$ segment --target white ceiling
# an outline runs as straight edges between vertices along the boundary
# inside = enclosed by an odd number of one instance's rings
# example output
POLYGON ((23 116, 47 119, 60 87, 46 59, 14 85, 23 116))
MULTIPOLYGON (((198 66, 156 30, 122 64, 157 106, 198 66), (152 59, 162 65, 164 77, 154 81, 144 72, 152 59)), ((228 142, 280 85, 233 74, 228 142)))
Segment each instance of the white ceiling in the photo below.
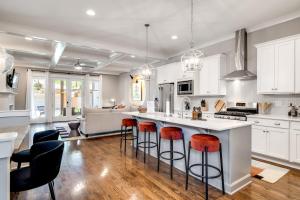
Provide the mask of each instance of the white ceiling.
MULTIPOLYGON (((10 0, 8 1, 0 1, 0 22, 11 24, 22 27, 19 32, 25 34, 31 30, 44 30, 39 32, 35 31, 36 36, 43 37, 45 32, 61 34, 70 38, 70 42, 72 38, 81 38, 80 44, 87 41, 103 48, 133 54, 144 55, 145 47, 145 34, 144 23, 151 23, 149 36, 150 42, 150 55, 154 57, 164 58, 168 58, 189 48, 188 44, 190 37, 189 27, 190 13, 190 0, 111 0, 107 1, 101 0, 87 0, 83 1, 65 0, 45 0, 41 1, 31 0, 22 1, 18 0, 10 0), (85 14, 86 9, 94 9, 97 15, 91 18, 85 14), (170 36, 175 34, 179 36, 179 40, 171 40, 170 36)), ((195 4, 195 43, 199 45, 230 35, 236 30, 244 27, 249 28, 274 19, 296 12, 300 10, 300 0, 199 0, 194 0, 195 4)), ((88 54, 90 59, 105 61, 101 56, 108 57, 110 52, 100 52, 87 49, 68 46, 63 55, 67 57, 73 56, 79 58, 84 58, 84 54, 88 54)), ((117 61, 114 65, 106 63, 106 67, 103 70, 110 67, 121 74, 123 66, 117 61)), ((120 60, 127 61, 129 66, 134 66, 141 63, 127 57, 120 60)), ((45 53, 50 50, 47 45, 52 45, 44 42, 38 46, 39 51, 44 48, 45 53)), ((31 44, 27 44, 22 49, 28 49, 31 44)), ((57 39, 54 35, 48 39, 57 39)))

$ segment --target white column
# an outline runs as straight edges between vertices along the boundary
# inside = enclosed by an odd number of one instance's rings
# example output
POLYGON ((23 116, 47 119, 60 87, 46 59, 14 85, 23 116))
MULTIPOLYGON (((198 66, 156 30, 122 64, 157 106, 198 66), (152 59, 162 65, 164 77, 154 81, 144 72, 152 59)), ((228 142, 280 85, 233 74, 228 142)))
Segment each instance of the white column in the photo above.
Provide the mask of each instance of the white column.
MULTIPOLYGON (((27 72, 27 84, 26 99, 26 109, 30 111, 30 114, 31 112, 32 104, 31 106, 32 99, 31 101, 32 97, 31 99, 32 91, 31 92, 32 88, 32 73, 31 69, 28 69, 27 72)), ((30 115, 31 118, 31 114, 30 115)))
POLYGON ((99 76, 99 80, 100 86, 99 84, 100 98, 100 103, 99 107, 102 108, 103 104, 103 79, 102 75, 99 76))
POLYGON ((9 200, 10 198, 10 158, 14 149, 14 142, 17 137, 17 133, 15 132, 11 132, 9 133, 0 133, 0 178, 0 199, 3 200, 9 200))
POLYGON ((93 106, 89 104, 90 100, 91 97, 89 91, 89 86, 90 76, 91 75, 87 74, 85 76, 84 83, 84 87, 83 85, 84 89, 83 94, 84 104, 83 102, 84 107, 89 107, 93 106))

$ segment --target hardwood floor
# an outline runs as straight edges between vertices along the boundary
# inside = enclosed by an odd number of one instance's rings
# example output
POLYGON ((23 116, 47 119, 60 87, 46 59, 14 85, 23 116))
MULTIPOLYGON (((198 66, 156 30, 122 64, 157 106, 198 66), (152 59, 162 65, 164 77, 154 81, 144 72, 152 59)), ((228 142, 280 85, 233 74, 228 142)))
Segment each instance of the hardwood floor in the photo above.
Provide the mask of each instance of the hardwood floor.
MULTIPOLYGON (((204 185, 199 181, 191 178, 188 191, 184 190, 185 177, 183 173, 174 169, 174 180, 170 180, 169 175, 169 166, 162 163, 160 173, 156 173, 156 159, 150 157, 144 165, 141 152, 139 159, 135 159, 135 155, 128 144, 127 155, 124 155, 119 148, 119 137, 109 137, 65 142, 65 146, 62 164, 60 174, 55 180, 55 192, 58 200, 99 200, 124 199, 128 200, 151 199, 155 200, 162 199, 182 199, 186 200, 193 199, 204 199, 204 185)), ((268 183, 255 179, 251 184, 232 196, 223 194, 215 188, 209 188, 209 198, 213 200, 271 200, 300 199, 300 172, 296 170, 292 170, 275 184, 268 183)), ((13 195, 13 199, 28 200, 33 200, 50 199, 49 189, 47 185, 39 188, 13 195)))

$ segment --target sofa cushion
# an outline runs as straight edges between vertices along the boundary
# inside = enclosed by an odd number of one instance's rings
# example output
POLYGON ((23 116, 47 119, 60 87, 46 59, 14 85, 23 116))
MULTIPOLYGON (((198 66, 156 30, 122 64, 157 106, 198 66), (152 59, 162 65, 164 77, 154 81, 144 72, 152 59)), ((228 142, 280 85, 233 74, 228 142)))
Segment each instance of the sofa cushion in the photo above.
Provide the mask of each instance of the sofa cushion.
POLYGON ((97 108, 90 108, 84 107, 83 114, 82 118, 83 116, 84 118, 86 114, 89 113, 100 113, 107 112, 111 112, 111 109, 107 109, 97 108))

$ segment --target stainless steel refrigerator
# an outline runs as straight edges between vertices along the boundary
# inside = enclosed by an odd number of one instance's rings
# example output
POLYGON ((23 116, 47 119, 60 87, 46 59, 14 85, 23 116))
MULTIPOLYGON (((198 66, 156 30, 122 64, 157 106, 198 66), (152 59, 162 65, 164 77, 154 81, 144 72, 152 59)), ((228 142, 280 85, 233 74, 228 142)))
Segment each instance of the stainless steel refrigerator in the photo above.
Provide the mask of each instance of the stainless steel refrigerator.
POLYGON ((164 84, 159 84, 159 112, 166 112, 166 101, 169 101, 170 103, 170 113, 174 113, 174 83, 168 83, 164 84))

